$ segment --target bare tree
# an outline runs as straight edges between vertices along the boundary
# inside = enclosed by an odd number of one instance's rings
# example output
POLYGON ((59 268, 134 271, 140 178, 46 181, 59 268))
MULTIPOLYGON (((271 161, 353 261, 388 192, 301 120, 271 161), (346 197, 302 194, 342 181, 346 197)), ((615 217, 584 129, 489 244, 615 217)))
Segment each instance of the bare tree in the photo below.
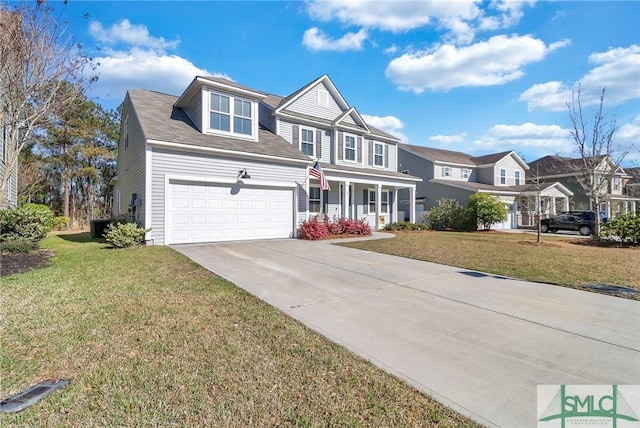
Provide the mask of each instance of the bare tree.
POLYGON ((66 31, 66 27, 56 20, 46 3, 39 2, 35 5, 10 7, 0 2, 0 124, 2 128, 4 169, 1 173, 0 182, 0 207, 4 203, 8 190, 8 185, 17 168, 20 151, 24 148, 34 132, 47 123, 53 108, 62 109, 74 102, 78 93, 82 93, 96 77, 87 75, 93 69, 90 60, 82 55, 78 46, 66 31), (60 91, 64 85, 74 85, 79 91, 60 91))
POLYGON ((576 175, 577 180, 589 199, 591 210, 595 211, 596 233, 600 231, 600 206, 604 198, 609 191, 609 187, 614 176, 628 152, 619 150, 614 144, 614 138, 617 128, 615 118, 608 119, 604 112, 605 87, 601 90, 598 107, 594 111, 592 124, 585 116, 581 96, 581 86, 578 86, 577 92, 573 90, 571 100, 566 103, 572 124, 571 134, 579 159, 570 161, 566 164, 576 175))

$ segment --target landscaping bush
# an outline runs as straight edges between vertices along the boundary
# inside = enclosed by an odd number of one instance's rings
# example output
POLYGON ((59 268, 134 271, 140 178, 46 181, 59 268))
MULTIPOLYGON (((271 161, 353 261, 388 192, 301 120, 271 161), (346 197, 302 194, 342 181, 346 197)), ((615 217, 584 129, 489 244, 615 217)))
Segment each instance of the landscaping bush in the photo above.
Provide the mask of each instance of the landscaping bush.
POLYGON ((36 248, 38 243, 48 235, 52 228, 54 216, 53 212, 45 205, 27 203, 18 208, 4 210, 0 211, 0 242, 17 241, 29 241, 35 244, 36 248))
POLYGON ((34 250, 38 248, 38 243, 29 240, 23 239, 18 240, 11 240, 0 242, 0 252, 17 253, 29 253, 34 250))
POLYGON ((489 230, 493 224, 505 221, 508 217, 508 213, 504 203, 497 198, 486 193, 475 193, 469 197, 469 200, 467 208, 472 216, 477 219, 477 223, 481 224, 485 230, 489 230))
POLYGON ((430 229, 439 230, 451 229, 460 230, 476 230, 475 222, 468 209, 462 206, 456 199, 442 198, 437 201, 438 205, 429 211, 424 217, 427 224, 430 229))
POLYGON ((113 247, 116 248, 125 248, 142 244, 145 239, 145 235, 148 230, 140 227, 135 223, 113 223, 108 228, 104 235, 105 241, 113 247))
POLYGON ((356 235, 367 236, 371 234, 371 229, 366 220, 361 220, 341 218, 336 218, 332 221, 322 222, 318 222, 316 218, 302 223, 299 230, 298 235, 299 239, 316 240, 324 239, 329 235, 356 235))
POLYGON ((599 235, 600 239, 608 241, 620 242, 632 245, 640 245, 640 217, 632 214, 628 214, 617 217, 605 223, 601 224, 601 231, 599 235))
POLYGON ((407 222, 397 222, 393 223, 385 224, 385 230, 388 231, 406 230, 411 231, 417 231, 425 229, 425 225, 415 223, 407 222))
POLYGON ((65 230, 69 224, 70 220, 71 219, 67 216, 58 216, 53 219, 53 230, 62 231, 60 230, 65 230))

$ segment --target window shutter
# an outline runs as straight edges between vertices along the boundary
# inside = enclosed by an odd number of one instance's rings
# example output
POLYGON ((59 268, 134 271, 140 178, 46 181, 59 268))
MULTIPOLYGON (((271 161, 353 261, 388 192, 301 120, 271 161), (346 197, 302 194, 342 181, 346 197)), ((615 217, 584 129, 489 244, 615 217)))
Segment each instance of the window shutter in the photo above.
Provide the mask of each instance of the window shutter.
POLYGON ((368 144, 368 165, 373 165, 374 146, 374 145, 373 141, 369 141, 368 144))
POLYGON ((362 161, 362 137, 358 136, 357 139, 357 162, 361 163, 362 161))
POLYGON ((306 191, 303 186, 298 184, 298 212, 306 212, 308 208, 308 195, 306 191))
POLYGON ((343 134, 342 132, 338 132, 338 158, 339 160, 343 160, 343 154, 344 156, 343 149, 343 134))
POLYGON ((325 214, 329 213, 328 212, 328 206, 329 192, 328 190, 324 190, 322 196, 323 200, 322 204, 323 202, 322 212, 325 214))
POLYGON ((292 127, 292 141, 295 148, 300 149, 299 136, 299 127, 297 124, 293 124, 292 127))
POLYGON ((322 142, 322 131, 320 130, 316 130, 316 156, 317 158, 321 158, 322 154, 322 148, 321 150, 322 142))
POLYGON ((363 214, 368 214, 369 212, 368 190, 364 188, 363 193, 363 214))
POLYGON ((385 144, 385 160, 384 164, 385 168, 388 168, 389 166, 389 148, 388 144, 385 144))

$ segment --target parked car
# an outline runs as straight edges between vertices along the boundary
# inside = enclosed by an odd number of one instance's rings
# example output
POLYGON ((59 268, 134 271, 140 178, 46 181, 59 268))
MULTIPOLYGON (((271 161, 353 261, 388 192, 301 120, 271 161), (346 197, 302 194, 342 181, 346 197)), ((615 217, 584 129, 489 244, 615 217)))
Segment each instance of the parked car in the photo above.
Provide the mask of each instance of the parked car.
MULTIPOLYGON (((544 233, 549 232, 555 232, 559 230, 564 230, 577 231, 582 235, 586 236, 592 234, 595 230, 595 217, 596 213, 593 211, 566 211, 558 215, 545 219, 541 220, 540 230, 544 233)), ((601 222, 607 222, 606 216, 603 216, 604 213, 599 213, 601 222)))

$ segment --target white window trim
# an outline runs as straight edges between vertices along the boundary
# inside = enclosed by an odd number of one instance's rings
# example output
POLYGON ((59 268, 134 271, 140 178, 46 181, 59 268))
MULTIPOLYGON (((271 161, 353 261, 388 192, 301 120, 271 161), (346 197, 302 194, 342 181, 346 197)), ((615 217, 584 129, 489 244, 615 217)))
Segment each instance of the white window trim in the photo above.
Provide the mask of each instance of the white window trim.
POLYGON ((343 137, 343 160, 346 162, 353 163, 357 163, 358 155, 358 149, 357 136, 353 134, 349 134, 345 133, 343 137), (354 154, 354 158, 353 160, 347 159, 346 152, 347 154, 347 137, 349 137, 353 138, 354 144, 354 149, 353 147, 354 154))
POLYGON ((373 144, 373 166, 377 168, 384 168, 385 166, 385 147, 384 143, 374 141, 373 144), (375 152, 377 147, 381 147, 383 152, 379 155, 375 152), (381 160, 381 164, 379 165, 376 164, 376 158, 378 155, 381 160))
POLYGON ((319 185, 314 185, 310 184, 309 187, 309 202, 308 200, 309 213, 314 214, 319 214, 322 210, 322 190, 321 190, 319 185), (314 201, 318 201, 319 207, 319 211, 311 211, 310 209, 312 200, 314 201), (311 189, 318 189, 319 198, 317 199, 312 199, 311 196, 311 189))
POLYGON ((499 184, 502 185, 507 185, 508 180, 507 179, 507 172, 506 168, 500 168, 499 175, 499 184), (503 184, 502 180, 504 176, 504 182, 503 184), (503 176, 503 172, 504 170, 504 174, 503 176))
POLYGON ((300 126, 299 133, 300 150, 304 153, 302 149, 304 142, 302 137, 303 133, 304 130, 312 132, 311 133, 313 141, 311 142, 312 148, 312 153, 307 155, 313 158, 315 158, 316 154, 316 144, 317 142, 315 141, 316 135, 316 129, 310 127, 306 127, 300 126))
POLYGON ((221 92, 213 90, 209 90, 206 99, 206 107, 204 111, 206 119, 206 132, 212 134, 230 136, 236 138, 257 141, 258 114, 257 109, 257 104, 254 100, 228 93, 221 92), (230 131, 219 130, 211 127, 211 114, 213 111, 211 107, 211 99, 214 94, 229 98, 229 109, 230 131), (243 116, 237 116, 234 111, 235 100, 240 100, 250 103, 251 107, 251 134, 246 134, 234 132, 234 118, 238 117, 244 119, 248 119, 243 116))
POLYGON ((461 171, 461 178, 464 179, 468 179, 470 178, 472 174, 472 170, 467 168, 462 168, 461 171), (466 172, 466 177, 465 175, 466 172))
POLYGON ((372 202, 377 209, 377 204, 375 199, 376 195, 376 188, 369 188, 367 194, 368 192, 368 198, 367 205, 369 209, 369 214, 374 214, 378 215, 383 214, 389 214, 390 204, 390 190, 381 190, 381 203, 380 201, 381 213, 376 212, 376 209, 371 209, 372 202), (386 210, 383 210, 383 194, 386 194, 386 210), (373 200, 371 199, 373 195, 373 200))
POLYGON ((453 171, 451 167, 446 166, 442 166, 441 173, 441 174, 443 178, 452 177, 453 173, 453 171), (447 171, 448 173, 448 174, 446 173, 447 171))
POLYGON ((520 171, 515 171, 514 174, 514 185, 516 185, 516 186, 521 184, 521 175, 520 171))

